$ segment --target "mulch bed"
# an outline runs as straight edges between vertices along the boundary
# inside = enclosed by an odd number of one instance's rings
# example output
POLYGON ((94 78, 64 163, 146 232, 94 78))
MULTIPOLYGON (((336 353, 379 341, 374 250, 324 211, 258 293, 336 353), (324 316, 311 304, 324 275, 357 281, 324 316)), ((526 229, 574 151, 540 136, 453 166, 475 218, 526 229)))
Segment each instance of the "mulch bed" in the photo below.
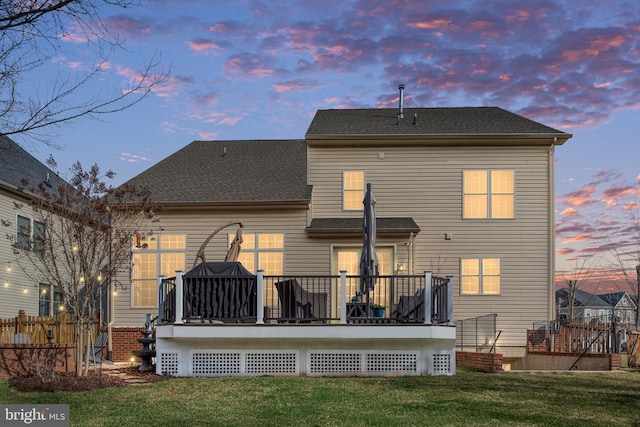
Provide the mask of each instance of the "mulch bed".
POLYGON ((25 376, 10 378, 8 384, 20 391, 26 392, 81 391, 101 388, 118 387, 124 387, 130 384, 123 377, 125 376, 137 384, 153 383, 167 380, 171 377, 156 375, 154 371, 148 372, 140 372, 136 366, 98 371, 91 370, 86 377, 77 377, 72 373, 61 373, 57 374, 52 378, 43 378, 35 376, 29 377, 25 376))

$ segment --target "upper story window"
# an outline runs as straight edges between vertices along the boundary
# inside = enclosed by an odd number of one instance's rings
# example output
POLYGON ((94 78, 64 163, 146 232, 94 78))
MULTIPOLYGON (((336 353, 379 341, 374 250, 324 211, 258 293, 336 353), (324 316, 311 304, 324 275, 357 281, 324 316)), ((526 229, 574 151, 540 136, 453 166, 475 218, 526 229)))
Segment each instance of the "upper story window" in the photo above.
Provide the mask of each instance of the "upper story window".
POLYGON ((31 221, 29 218, 18 215, 17 218, 16 242, 16 246, 20 249, 27 250, 30 248, 31 228, 31 221))
POLYGON ((363 201, 365 192, 364 177, 364 171, 343 171, 343 210, 363 210, 363 201))
POLYGON ((168 277, 174 276, 176 270, 185 270, 186 248, 186 236, 182 234, 158 234, 160 235, 143 236, 135 235, 133 241, 133 257, 131 306, 135 308, 152 307, 157 306, 156 285, 158 276, 162 274, 168 277))
POLYGON ((44 223, 34 220, 32 221, 30 218, 19 215, 17 217, 16 241, 16 245, 19 249, 26 250, 32 249, 32 250, 40 253, 44 252, 45 227, 44 223))
POLYGON ((461 294, 466 295, 496 295, 500 293, 500 259, 496 258, 479 258, 475 259, 461 259, 461 294))
POLYGON ((465 170, 463 173, 463 219, 513 219, 515 216, 515 174, 513 170, 465 170))

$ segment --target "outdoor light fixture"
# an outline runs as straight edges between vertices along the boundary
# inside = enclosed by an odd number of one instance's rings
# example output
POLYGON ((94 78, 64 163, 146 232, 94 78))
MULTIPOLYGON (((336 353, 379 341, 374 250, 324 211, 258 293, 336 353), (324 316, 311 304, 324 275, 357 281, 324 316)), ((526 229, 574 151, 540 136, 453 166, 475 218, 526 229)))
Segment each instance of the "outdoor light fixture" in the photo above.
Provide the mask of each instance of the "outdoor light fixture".
POLYGON ((25 285, 23 290, 23 294, 24 292, 25 294, 29 292, 28 291, 27 285, 25 285))
POLYGON ((7 288, 9 287, 9 281, 7 280, 5 280, 4 287, 7 288))
POLYGON ((8 260, 6 270, 9 272, 11 272, 11 262, 9 261, 8 260))

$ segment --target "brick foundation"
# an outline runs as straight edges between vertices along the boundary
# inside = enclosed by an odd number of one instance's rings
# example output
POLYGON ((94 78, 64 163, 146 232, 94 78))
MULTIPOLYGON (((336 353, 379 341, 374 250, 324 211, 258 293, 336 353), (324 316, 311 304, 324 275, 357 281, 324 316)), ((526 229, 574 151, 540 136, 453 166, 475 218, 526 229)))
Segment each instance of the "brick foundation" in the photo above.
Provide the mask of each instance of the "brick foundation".
POLYGON ((13 377, 26 374, 35 374, 36 371, 44 369, 47 363, 47 360, 51 361, 55 360, 54 372, 74 372, 75 368, 75 347, 71 345, 51 344, 39 344, 35 345, 25 344, 5 344, 0 346, 0 378, 4 378, 13 377))
POLYGON ((498 372, 503 370, 503 354, 484 353, 466 352, 456 351, 456 365, 470 367, 491 373, 498 372))
MULTIPOLYGON (((136 339, 144 337, 140 332, 144 329, 141 327, 114 327, 112 330, 112 360, 115 362, 129 362, 133 356, 132 351, 135 350, 142 350, 142 345, 136 339)), ((138 363, 140 359, 136 358, 136 363, 138 363)))

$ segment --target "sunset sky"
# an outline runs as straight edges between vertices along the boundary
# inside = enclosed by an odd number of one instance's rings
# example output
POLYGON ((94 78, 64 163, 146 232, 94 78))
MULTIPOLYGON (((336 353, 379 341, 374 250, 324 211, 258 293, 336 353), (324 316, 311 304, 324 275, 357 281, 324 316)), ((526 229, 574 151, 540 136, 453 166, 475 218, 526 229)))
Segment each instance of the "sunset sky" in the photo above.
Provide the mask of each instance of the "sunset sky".
MULTIPOLYGON (((639 1, 563 1, 509 0, 501 1, 411 0, 359 1, 289 0, 267 1, 238 0, 196 1, 162 0, 142 2, 142 6, 124 9, 104 7, 102 15, 109 30, 123 39, 123 49, 113 52, 103 73, 79 96, 94 97, 112 93, 125 86, 154 55, 161 60, 160 70, 170 71, 170 81, 134 107, 124 112, 59 127, 52 140, 63 148, 59 152, 37 142, 18 138, 41 161, 53 154, 63 172, 77 159, 85 166, 95 163, 118 173, 114 184, 122 183, 196 139, 302 139, 316 110, 335 108, 396 107, 398 84, 405 83, 405 107, 498 106, 575 135, 556 151, 557 249, 558 269, 571 271, 585 264, 591 269, 609 270, 605 256, 612 245, 638 256, 637 216, 640 193, 640 10, 639 1)), ((90 47, 72 32, 59 42, 63 51, 30 78, 27 88, 42 93, 59 76, 80 76, 94 66, 90 47)), ((613 287, 609 272, 592 283, 601 293, 613 287)))

